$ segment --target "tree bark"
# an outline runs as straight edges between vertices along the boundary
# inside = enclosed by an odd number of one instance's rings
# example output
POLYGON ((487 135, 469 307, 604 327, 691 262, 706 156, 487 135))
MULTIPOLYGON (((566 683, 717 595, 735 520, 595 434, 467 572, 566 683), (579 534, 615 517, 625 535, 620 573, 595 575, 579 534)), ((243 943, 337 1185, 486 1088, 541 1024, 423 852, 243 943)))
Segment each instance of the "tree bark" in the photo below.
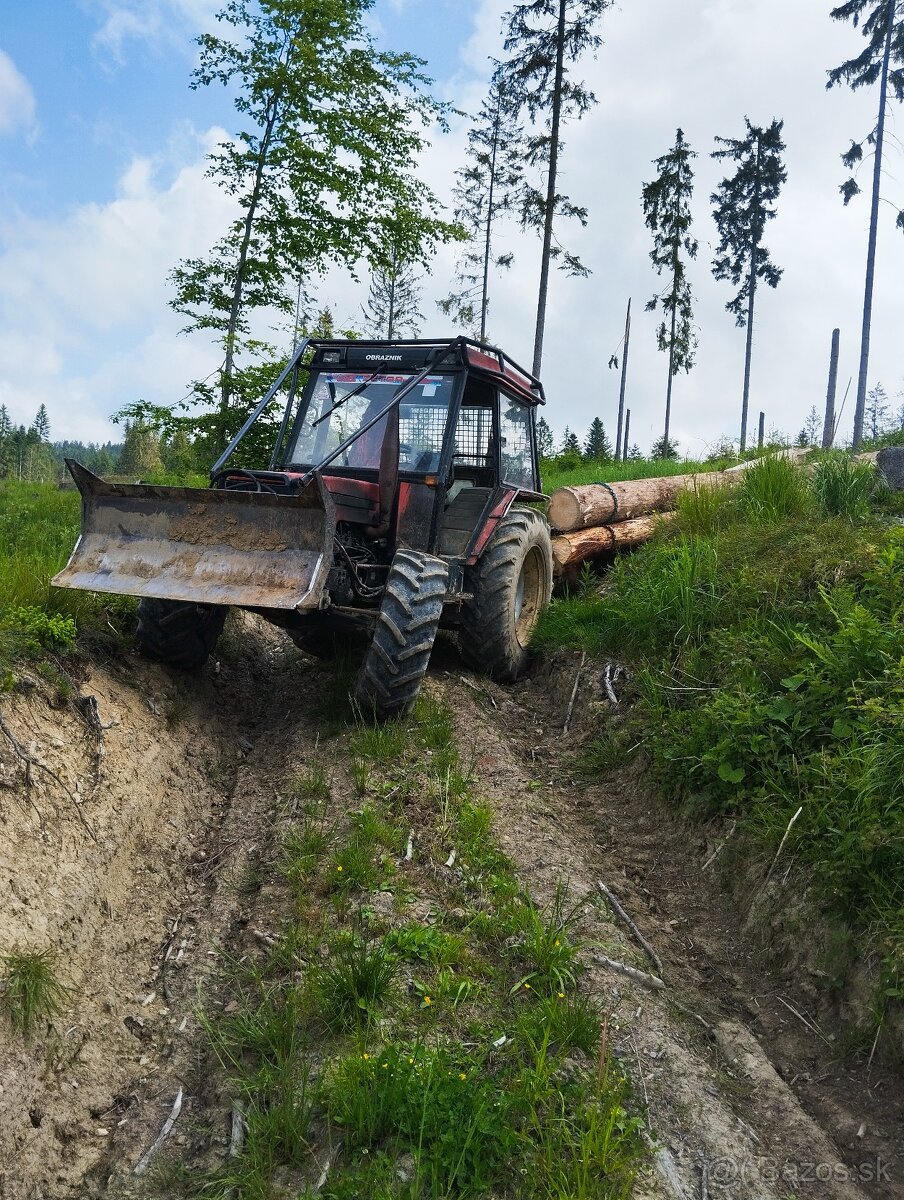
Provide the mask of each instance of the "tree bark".
POLYGON ((826 401, 824 424, 821 445, 824 450, 830 449, 833 445, 835 430, 835 404, 840 342, 840 329, 833 329, 830 358, 830 367, 826 401))
POLYGON ((259 203, 266 160, 279 112, 280 94, 277 90, 271 98, 267 120, 261 140, 253 187, 244 223, 243 236, 237 263, 225 343, 225 358, 221 375, 218 441, 220 451, 226 446, 226 420, 232 393, 232 382, 234 373, 235 341, 241 312, 244 281, 244 273, 257 207, 259 203))
POLYGON ((620 524, 606 525, 558 534, 553 539, 554 570, 558 573, 583 561, 621 549, 631 548, 642 543, 650 538, 661 521, 672 520, 674 513, 667 512, 654 516, 641 517, 620 524))
POLYGON ((559 135, 561 116, 561 97, 564 69, 564 54, 566 11, 566 0, 559 0, 559 10, 554 88, 552 100, 552 110, 549 167, 539 290, 532 372, 535 377, 539 378, 541 369, 550 266, 550 262, 556 194, 559 135))
POLYGON ((551 526, 559 531, 574 531, 601 525, 628 522, 642 516, 674 509, 679 492, 690 488, 721 487, 737 482, 737 477, 720 472, 696 473, 620 482, 564 487, 552 492, 548 513, 551 526))
POLYGON ((757 222, 757 215, 759 207, 760 173, 762 138, 759 133, 757 138, 756 177, 753 206, 753 221, 751 229, 750 273, 744 379, 740 436, 740 450, 743 454, 746 447, 746 440, 751 370, 754 311, 757 274, 756 256, 760 238, 760 232, 757 222))
POLYGON ((673 302, 671 317, 671 326, 667 392, 663 440, 663 455, 668 457, 671 403, 673 380, 674 343, 676 320, 676 306, 673 302))
POLYGON ((491 235, 493 215, 497 150, 501 117, 501 101, 497 96, 497 109, 494 125, 487 209, 484 252, 481 306, 480 339, 481 343, 486 342, 486 322, 488 302, 488 285, 489 263, 491 248, 491 235))
POLYGON ((858 385, 855 409, 852 448, 856 452, 862 443, 867 384, 871 326, 871 316, 876 254, 882 159, 884 138, 890 56, 895 15, 897 7, 895 3, 890 3, 881 77, 879 110, 876 137, 870 222, 865 287, 858 385))
POLYGON ((622 441, 624 409, 626 390, 626 379, 628 364, 631 318, 631 298, 628 300, 623 349, 617 424, 617 433, 615 451, 615 461, 624 461, 626 448, 622 441))

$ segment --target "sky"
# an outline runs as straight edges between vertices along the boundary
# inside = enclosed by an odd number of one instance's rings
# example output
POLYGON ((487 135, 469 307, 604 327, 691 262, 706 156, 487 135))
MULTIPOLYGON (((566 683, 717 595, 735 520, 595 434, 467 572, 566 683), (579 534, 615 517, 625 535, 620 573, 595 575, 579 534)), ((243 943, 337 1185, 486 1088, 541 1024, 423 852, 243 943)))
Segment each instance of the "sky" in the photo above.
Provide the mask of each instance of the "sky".
MULTIPOLYGON (((561 189, 589 212, 588 225, 562 226, 559 237, 593 272, 586 280, 553 274, 542 373, 548 404, 544 414, 559 435, 567 425, 582 435, 596 415, 614 433, 619 379, 606 363, 621 341, 628 297, 634 308, 626 401, 631 409, 631 438, 646 452, 662 429, 668 359, 655 348, 656 317, 643 306, 662 285, 653 272, 639 194, 680 126, 696 153, 693 210, 700 255, 689 268, 699 346, 695 368, 674 381, 672 431, 684 453, 696 457, 739 430, 745 334, 723 308, 734 292, 710 274, 716 236, 709 197, 725 170, 710 158, 714 136, 741 137, 746 114, 755 125, 783 119, 788 178, 766 241, 784 275, 778 288, 758 293, 751 392, 751 425, 764 410, 768 427, 796 435, 812 405, 824 405, 832 328, 841 328, 840 396, 854 377, 838 436, 850 436, 858 360, 868 217, 868 194, 842 206, 840 152, 873 128, 877 96, 869 90, 825 89, 826 70, 861 50, 860 31, 830 20, 827 0, 620 0, 601 19, 602 48, 575 68, 599 100, 583 121, 565 126, 561 189)), ((202 334, 182 335, 167 275, 180 258, 204 254, 234 216, 230 201, 205 174, 205 154, 239 127, 229 95, 220 88, 188 89, 198 34, 215 26, 216 0, 0 0, 0 399, 16 423, 30 424, 40 403, 47 404, 53 438, 102 441, 122 435, 109 417, 138 398, 169 405, 216 369, 222 355, 202 334)), ((381 47, 415 52, 427 61, 436 94, 473 114, 485 95, 491 55, 502 56, 500 29, 507 0, 376 0, 369 23, 381 47)), ((904 400, 904 237, 894 226, 904 192, 904 110, 892 104, 880 226, 869 385, 882 381, 896 410, 904 400)), ((513 268, 492 281, 489 335, 516 360, 531 363, 540 241, 514 226, 500 230, 499 249, 514 251, 513 268)), ((469 119, 461 115, 446 135, 436 130, 419 166, 423 177, 446 203, 464 157, 469 119)), ((311 288, 342 324, 359 325, 368 285, 334 268, 311 288)), ((422 285, 423 337, 458 333, 435 305, 453 282, 455 249, 443 248, 422 285)), ((868 193, 871 163, 859 181, 868 193)))

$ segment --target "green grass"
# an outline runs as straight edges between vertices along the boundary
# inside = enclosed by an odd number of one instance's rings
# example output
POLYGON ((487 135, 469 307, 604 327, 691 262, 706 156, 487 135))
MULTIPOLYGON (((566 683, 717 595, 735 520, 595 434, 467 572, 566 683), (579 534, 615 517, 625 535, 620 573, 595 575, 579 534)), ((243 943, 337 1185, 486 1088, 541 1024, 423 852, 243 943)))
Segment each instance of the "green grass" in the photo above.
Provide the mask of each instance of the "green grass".
POLYGON ((0 1004, 15 1029, 29 1042, 40 1024, 45 1024, 61 1013, 69 994, 67 988, 59 982, 56 976, 54 956, 51 951, 33 951, 23 950, 0 955, 0 967, 2 971, 0 978, 0 1004))
POLYGON ((301 816, 289 819, 280 867, 295 897, 304 891, 308 905, 293 912, 277 942, 259 962, 249 955, 228 966, 224 992, 232 1002, 209 1008, 203 1017, 215 1063, 247 1115, 248 1132, 242 1154, 217 1171, 167 1168, 163 1186, 190 1196, 270 1198, 278 1178, 315 1179, 330 1146, 336 1148, 321 1194, 334 1200, 463 1200, 627 1196, 646 1154, 628 1081, 609 1056, 601 1012, 580 989, 580 944, 574 934, 575 909, 563 887, 545 909, 530 903, 493 838, 491 811, 476 797, 473 772, 461 765, 448 706, 428 696, 407 724, 396 756, 355 726, 333 744, 336 781, 355 763, 367 762, 368 801, 356 812, 338 817, 310 801, 301 801, 301 816), (414 858, 400 867, 408 828, 417 829, 414 858), (427 898, 431 915, 404 916, 406 905, 427 898), (392 913, 373 895, 394 888, 392 913), (459 850, 454 870, 445 866, 450 845, 459 850))
POLYGON ((544 460, 541 465, 542 490, 547 494, 560 487, 581 485, 596 482, 612 482, 715 470, 719 469, 718 465, 691 460, 679 460, 637 459, 619 463, 579 463, 572 467, 564 467, 554 460, 544 460))
POLYGON ((0 637, 0 670, 7 670, 16 659, 39 657, 48 652, 64 653, 73 643, 76 629, 92 636, 119 637, 132 621, 136 602, 130 598, 51 588, 50 580, 66 563, 80 532, 80 498, 77 492, 52 485, 7 480, 0 484, 0 627, 14 632, 0 637))
POLYGON ((871 501, 878 491, 876 471, 871 464, 855 462, 844 454, 836 453, 825 456, 815 466, 811 485, 814 499, 821 511, 827 516, 841 517, 854 522, 861 521, 868 516, 871 501))
POLYGON ((904 530, 868 509, 875 482, 871 471, 831 455, 819 461, 811 478, 782 460, 762 461, 737 488, 682 502, 678 520, 634 555, 617 560, 597 595, 586 593, 555 602, 541 622, 535 642, 540 649, 566 645, 631 663, 637 700, 628 719, 606 725, 582 756, 584 773, 611 769, 641 747, 650 757, 654 774, 665 794, 694 815, 731 814, 748 854, 770 861, 797 807, 804 806, 786 844, 787 860, 804 865, 816 892, 836 917, 858 931, 863 948, 883 957, 885 998, 895 1000, 904 982, 904 775, 904 530))

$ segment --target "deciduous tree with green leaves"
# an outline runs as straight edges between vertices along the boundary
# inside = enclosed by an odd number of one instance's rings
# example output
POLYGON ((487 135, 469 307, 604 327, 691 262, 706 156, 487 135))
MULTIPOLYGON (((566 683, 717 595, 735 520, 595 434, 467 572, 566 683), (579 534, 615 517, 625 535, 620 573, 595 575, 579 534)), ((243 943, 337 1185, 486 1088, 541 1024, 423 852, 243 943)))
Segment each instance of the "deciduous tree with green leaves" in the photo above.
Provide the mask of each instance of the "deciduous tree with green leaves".
POLYGON ((674 145, 668 153, 654 160, 658 173, 654 181, 643 186, 642 197, 645 220, 653 235, 653 249, 650 256, 659 275, 666 274, 667 286, 646 304, 647 311, 655 311, 661 304, 664 318, 657 331, 658 348, 669 355, 663 443, 669 444, 673 378, 682 370, 689 372, 693 365, 697 340, 693 329, 692 290, 687 277, 685 259, 696 259, 699 244, 690 232, 692 221, 690 202, 693 192, 693 172, 691 161, 695 156, 679 127, 674 145))
POLYGON ((518 104, 539 128, 526 138, 526 162, 541 169, 546 178, 542 187, 525 185, 521 200, 522 225, 542 230, 541 266, 532 369, 534 376, 540 376, 548 295, 550 264, 553 259, 566 273, 585 276, 590 273, 577 256, 564 250, 554 234, 557 219, 575 218, 586 226, 587 212, 558 191, 559 160, 563 148, 561 129, 566 120, 582 118, 597 101, 593 93, 582 82, 572 79, 568 72, 587 51, 594 53, 603 41, 597 30, 599 20, 613 0, 528 0, 517 4, 505 18, 505 49, 511 56, 503 67, 506 82, 518 104))
POLYGON ((713 262, 713 275, 718 280, 728 280, 741 289, 725 306, 735 317, 737 326, 747 328, 740 439, 740 451, 745 451, 749 402, 755 299, 758 280, 764 280, 772 289, 777 287, 784 271, 772 262, 769 250, 762 244, 766 222, 776 216, 775 204, 787 175, 782 156, 785 146, 782 137, 783 122, 775 119, 768 127, 753 126, 745 116, 746 136, 740 139, 716 137, 717 148, 711 155, 716 160, 728 160, 738 165, 734 175, 724 178, 710 198, 720 239, 713 262))
MULTIPOLYGON (((890 96, 899 101, 904 100, 904 4, 899 0, 849 0, 831 11, 832 19, 852 22, 855 27, 861 26, 866 45, 860 54, 828 72, 827 89, 844 82, 854 90, 879 84, 878 114, 876 124, 864 140, 873 148, 873 171, 858 383, 854 417, 853 448, 858 449, 862 441, 866 400, 873 296, 886 120, 890 96)), ((843 163, 852 173, 863 158, 863 142, 852 141, 851 147, 842 156, 843 163)), ((861 190, 853 174, 840 187, 846 206, 861 190)), ((896 221, 898 228, 904 230, 904 210, 899 210, 896 221)))
POLYGON ((509 269, 513 260, 513 253, 497 253, 494 245, 498 217, 517 206, 523 183, 524 144, 517 114, 504 74, 496 63, 488 94, 468 135, 467 163, 456 172, 457 181, 454 190, 456 205, 454 216, 468 234, 456 268, 456 286, 447 298, 437 303, 444 313, 454 318, 457 324, 475 332, 480 341, 486 341, 490 269, 509 269))
POLYGON ((171 274, 176 288, 172 306, 190 320, 185 330, 215 330, 225 352, 218 383, 218 438, 221 444, 237 420, 233 412, 240 349, 254 349, 251 317, 257 309, 293 314, 299 282, 317 275, 331 262, 388 267, 394 250, 405 262, 424 261, 437 243, 455 236, 455 227, 440 219, 435 195, 416 177, 415 160, 425 144, 425 129, 436 121, 443 125, 448 107, 431 98, 422 62, 409 54, 378 50, 364 20, 374 0, 230 0, 216 17, 228 34, 203 33, 192 89, 219 83, 233 91, 242 128, 210 155, 209 173, 236 202, 236 218, 207 256, 182 261, 171 274))

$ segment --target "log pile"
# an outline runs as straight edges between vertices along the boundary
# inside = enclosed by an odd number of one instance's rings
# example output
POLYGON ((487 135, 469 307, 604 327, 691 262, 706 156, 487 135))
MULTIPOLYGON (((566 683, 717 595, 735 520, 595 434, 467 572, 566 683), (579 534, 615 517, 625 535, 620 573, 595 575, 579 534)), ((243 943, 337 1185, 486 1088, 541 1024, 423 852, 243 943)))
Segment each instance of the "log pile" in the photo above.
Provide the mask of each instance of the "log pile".
POLYGON ((553 544, 554 567, 557 574, 562 574, 584 561, 616 550, 634 547, 649 539, 658 523, 672 518, 679 493, 689 488, 722 487, 738 482, 738 477, 719 472, 712 472, 558 488, 551 496, 548 517, 554 531, 553 544))

